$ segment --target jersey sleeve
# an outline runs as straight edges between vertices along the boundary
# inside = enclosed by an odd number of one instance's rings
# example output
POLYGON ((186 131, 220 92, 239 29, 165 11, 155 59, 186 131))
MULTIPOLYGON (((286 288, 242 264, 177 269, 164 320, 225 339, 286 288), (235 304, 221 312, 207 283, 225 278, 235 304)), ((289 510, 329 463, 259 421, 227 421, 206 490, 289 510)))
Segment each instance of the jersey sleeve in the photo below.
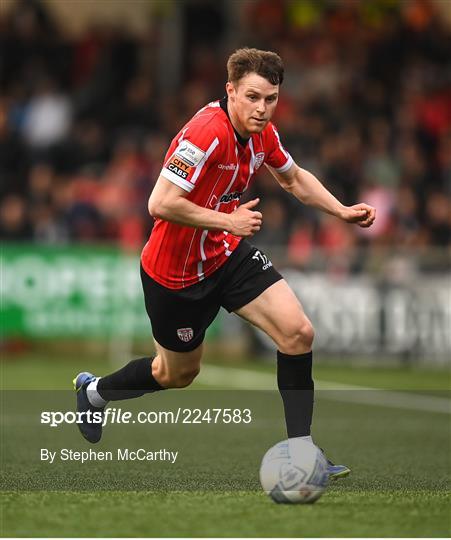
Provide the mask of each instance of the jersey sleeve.
POLYGON ((213 130, 205 128, 198 124, 194 125, 188 124, 173 140, 165 158, 164 164, 160 174, 165 178, 188 192, 193 190, 198 180, 208 167, 208 161, 212 159, 212 155, 219 142, 218 138, 213 130))
POLYGON ((277 130, 273 124, 269 123, 267 130, 267 136, 266 140, 267 148, 267 155, 265 162, 277 171, 277 172, 282 173, 288 170, 293 163, 293 159, 289 153, 285 149, 282 144, 277 130))

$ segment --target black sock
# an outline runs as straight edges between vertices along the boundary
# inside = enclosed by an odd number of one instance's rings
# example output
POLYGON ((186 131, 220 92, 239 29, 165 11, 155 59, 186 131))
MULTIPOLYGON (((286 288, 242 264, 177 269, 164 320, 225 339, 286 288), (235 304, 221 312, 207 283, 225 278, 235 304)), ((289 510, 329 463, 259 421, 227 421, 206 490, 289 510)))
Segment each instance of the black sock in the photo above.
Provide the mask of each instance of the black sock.
POLYGON ((313 413, 314 389, 314 383, 312 377, 312 352, 296 355, 288 355, 278 351, 277 354, 277 378, 279 390, 283 400, 284 405, 287 433, 289 438, 310 435, 310 431, 313 413))
POLYGON ((147 357, 131 361, 121 369, 109 375, 100 378, 97 385, 97 391, 102 398, 107 401, 112 401, 129 399, 141 396, 148 393, 165 389, 152 376, 152 365, 153 358, 147 357))

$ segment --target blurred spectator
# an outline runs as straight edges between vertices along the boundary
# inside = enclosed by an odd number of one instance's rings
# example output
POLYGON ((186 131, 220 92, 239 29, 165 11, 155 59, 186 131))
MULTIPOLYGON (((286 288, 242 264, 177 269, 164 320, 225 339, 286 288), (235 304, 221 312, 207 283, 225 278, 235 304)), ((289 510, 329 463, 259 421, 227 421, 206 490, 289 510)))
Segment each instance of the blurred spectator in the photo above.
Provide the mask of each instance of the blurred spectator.
POLYGON ((102 170, 108 161, 110 154, 109 142, 106 134, 106 130, 99 121, 88 119, 81 119, 73 123, 71 132, 57 147, 53 149, 52 156, 53 163, 58 172, 69 173, 77 173, 79 170, 88 166, 102 170))
POLYGON ((363 164, 363 170, 365 178, 373 181, 382 186, 389 188, 397 188, 399 181, 399 165, 389 150, 390 142, 390 129, 387 121, 379 119, 371 122, 369 128, 370 132, 369 137, 369 142, 366 159, 363 164))
POLYGON ((21 139, 11 128, 8 123, 7 112, 7 105, 6 100, 0 98, 0 176, 1 180, 0 185, 0 198, 13 191, 22 193, 25 189, 27 163, 26 154, 26 150, 21 139))
POLYGON ((53 168, 50 164, 42 162, 43 163, 38 163, 31 167, 29 171, 29 178, 27 194, 31 206, 42 203, 49 203, 51 200, 51 195, 54 179, 54 172, 53 168))
POLYGON ((327 214, 322 214, 317 239, 318 246, 324 249, 325 254, 332 256, 341 253, 347 253, 353 246, 355 242, 353 234, 345 223, 339 220, 335 217, 327 214))
POLYGON ((259 244, 267 246, 281 246, 287 244, 288 236, 285 221, 284 208, 282 202, 276 198, 268 198, 263 200, 258 209, 263 213, 263 222, 260 231, 255 234, 255 241, 259 244))
POLYGON ((451 243, 451 208, 450 199, 444 193, 436 192, 429 195, 426 205, 426 223, 429 243, 433 246, 438 247, 449 247, 451 243))
POLYGON ((396 194, 396 199, 397 203, 395 208, 393 208, 393 236, 392 241, 398 246, 415 246, 419 241, 420 225, 418 203, 415 193, 412 188, 407 185, 399 188, 396 194))
POLYGON ((67 134, 70 128, 71 118, 72 112, 69 98, 57 91, 55 83, 50 78, 46 78, 39 81, 35 92, 28 105, 22 127, 23 134, 25 139, 31 147, 38 148, 46 148, 62 140, 67 134))
POLYGON ((356 229, 361 236, 368 239, 378 240, 378 244, 385 244, 389 241, 392 230, 392 217, 396 205, 395 192, 391 189, 377 185, 375 179, 370 185, 361 191, 359 199, 376 208, 377 210, 377 218, 372 227, 368 228, 362 228, 356 229))
POLYGON ((9 195, 2 199, 0 206, 0 237, 2 240, 15 241, 21 241, 30 239, 34 233, 28 218, 25 200, 17 195, 9 195))
POLYGON ((437 171, 437 182, 448 195, 451 196, 451 129, 449 132, 442 135, 441 136, 437 144, 437 154, 436 154, 438 170, 437 171))
POLYGON ((33 239, 37 242, 51 244, 63 243, 67 241, 68 237, 66 229, 57 221, 53 207, 49 203, 39 202, 33 206, 30 212, 32 221, 33 231, 33 239))
POLYGON ((329 262, 326 266, 328 272, 337 276, 347 275, 353 267, 354 261, 354 247, 356 243, 355 236, 348 225, 334 217, 327 214, 321 214, 320 228, 318 232, 317 245, 329 262))
POLYGON ((149 76, 139 75, 131 80, 125 88, 125 97, 122 105, 115 103, 112 107, 110 118, 110 124, 115 130, 144 131, 149 130, 156 131, 159 127, 159 122, 156 98, 152 80, 149 76))
POLYGON ((299 218, 295 222, 288 243, 288 253, 289 261, 296 266, 305 267, 309 266, 312 262, 316 243, 315 240, 315 235, 314 224, 310 220, 299 218))

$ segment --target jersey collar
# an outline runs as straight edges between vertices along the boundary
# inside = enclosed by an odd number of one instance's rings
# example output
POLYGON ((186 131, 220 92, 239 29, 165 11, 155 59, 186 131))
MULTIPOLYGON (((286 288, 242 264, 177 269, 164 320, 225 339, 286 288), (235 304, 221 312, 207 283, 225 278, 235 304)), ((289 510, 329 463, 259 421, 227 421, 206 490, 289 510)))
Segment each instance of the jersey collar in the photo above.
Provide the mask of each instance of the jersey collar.
POLYGON ((242 147, 245 147, 250 139, 251 138, 245 138, 241 136, 233 126, 232 122, 231 122, 227 107, 228 97, 224 96, 219 102, 221 109, 226 113, 227 117, 232 125, 233 128, 237 139, 239 143, 242 147))

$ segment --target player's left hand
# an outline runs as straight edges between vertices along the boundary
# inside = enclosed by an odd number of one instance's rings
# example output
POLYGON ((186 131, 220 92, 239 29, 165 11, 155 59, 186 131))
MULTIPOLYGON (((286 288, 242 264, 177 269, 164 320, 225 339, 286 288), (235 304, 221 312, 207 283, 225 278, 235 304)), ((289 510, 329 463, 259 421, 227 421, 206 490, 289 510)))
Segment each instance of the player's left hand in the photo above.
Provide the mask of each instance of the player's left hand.
POLYGON ((373 223, 375 219, 376 215, 376 209, 364 203, 360 203, 349 207, 345 207, 340 217, 345 221, 349 223, 355 223, 362 227, 370 227, 373 223))

